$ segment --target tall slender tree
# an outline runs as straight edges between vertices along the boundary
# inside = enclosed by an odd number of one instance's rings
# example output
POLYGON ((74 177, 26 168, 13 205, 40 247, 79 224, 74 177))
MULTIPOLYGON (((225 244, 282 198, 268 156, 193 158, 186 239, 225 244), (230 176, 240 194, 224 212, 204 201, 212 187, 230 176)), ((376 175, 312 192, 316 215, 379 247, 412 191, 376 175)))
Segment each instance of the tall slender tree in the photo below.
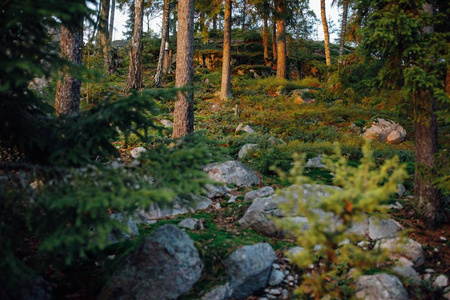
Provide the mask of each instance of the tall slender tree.
POLYGON ((194 52, 193 45, 194 21, 194 0, 178 0, 178 20, 177 43, 176 68, 175 83, 177 88, 188 88, 188 90, 179 91, 175 102, 174 117, 173 137, 176 138, 184 136, 194 131, 194 113, 193 109, 194 103, 194 99, 193 91, 190 89, 193 84, 193 77, 194 73, 193 66, 193 56, 194 52))
POLYGON ((277 27, 277 73, 276 78, 283 78, 288 79, 287 66, 287 56, 286 37, 285 24, 285 20, 287 5, 286 0, 276 0, 277 27))
MULTIPOLYGON (((81 81, 68 72, 69 67, 65 66, 59 71, 59 79, 57 83, 54 108, 57 114, 60 115, 75 115, 79 113, 80 103, 80 95, 81 81)), ((80 65, 82 61, 82 51, 83 39, 82 20, 79 25, 69 28, 65 26, 61 26, 60 43, 60 56, 75 65, 80 65)))
POLYGON ((228 99, 232 98, 231 87, 231 30, 232 0, 225 0, 224 19, 224 32, 223 55, 222 80, 221 85, 221 90, 220 95, 221 99, 228 99))
POLYGON ((341 31, 340 35, 339 54, 339 65, 341 65, 342 64, 342 60, 346 36, 347 23, 348 15, 349 0, 343 0, 342 3, 342 12, 341 31))
POLYGON ((108 25, 110 6, 110 0, 101 0, 101 9, 99 27, 99 33, 100 37, 101 49, 104 61, 104 69, 106 73, 111 73, 112 69, 111 68, 111 62, 110 41, 111 41, 108 30, 108 25))
POLYGON ((324 34, 324 42, 325 50, 326 62, 327 66, 331 66, 331 62, 330 45, 330 39, 329 34, 328 25, 326 17, 326 11, 325 0, 320 0, 321 8, 321 16, 324 34))
MULTIPOLYGON (((272 45, 273 61, 276 62, 277 58, 277 26, 276 15, 277 14, 273 13, 272 18, 272 45)), ((273 10, 275 13, 275 0, 274 1, 274 10, 273 10)))
POLYGON ((158 61, 157 70, 154 79, 154 84, 158 89, 161 85, 163 74, 163 67, 166 53, 167 49, 166 48, 169 42, 169 32, 170 6, 171 8, 170 0, 164 0, 163 12, 161 36, 161 41, 159 57, 158 61))
POLYGON ((111 4, 110 18, 109 27, 109 36, 111 43, 113 40, 114 24, 115 20, 115 16, 116 0, 110 0, 112 1, 111 4))
POLYGON ((142 71, 141 67, 142 43, 143 19, 144 0, 136 0, 134 5, 135 9, 135 19, 133 31, 133 35, 131 40, 130 49, 130 61, 128 75, 127 86, 127 90, 131 90, 133 89, 138 90, 142 88, 142 71))

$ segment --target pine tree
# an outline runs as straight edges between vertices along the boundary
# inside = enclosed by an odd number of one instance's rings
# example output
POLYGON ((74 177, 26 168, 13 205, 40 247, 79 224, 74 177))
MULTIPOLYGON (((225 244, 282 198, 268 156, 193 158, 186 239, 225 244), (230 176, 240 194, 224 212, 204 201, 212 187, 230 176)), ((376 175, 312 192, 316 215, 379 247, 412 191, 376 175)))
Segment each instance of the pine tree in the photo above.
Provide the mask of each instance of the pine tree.
POLYGON ((178 22, 177 43, 176 74, 175 83, 177 88, 187 88, 187 90, 179 91, 175 103, 174 118, 173 137, 178 138, 186 135, 194 131, 194 116, 193 105, 194 97, 192 89, 194 72, 193 67, 193 56, 194 52, 193 45, 194 21, 194 0, 178 0, 178 22))
POLYGON ((223 55, 222 80, 221 86, 221 90, 220 94, 222 99, 224 100, 232 98, 231 87, 231 26, 231 20, 232 4, 231 0, 225 0, 224 21, 224 32, 223 55))
POLYGON ((142 59, 142 40, 143 22, 143 18, 144 0, 136 0, 135 5, 135 19, 132 38, 130 48, 130 61, 128 75, 127 86, 127 90, 140 90, 142 87, 142 71, 141 67, 142 59))

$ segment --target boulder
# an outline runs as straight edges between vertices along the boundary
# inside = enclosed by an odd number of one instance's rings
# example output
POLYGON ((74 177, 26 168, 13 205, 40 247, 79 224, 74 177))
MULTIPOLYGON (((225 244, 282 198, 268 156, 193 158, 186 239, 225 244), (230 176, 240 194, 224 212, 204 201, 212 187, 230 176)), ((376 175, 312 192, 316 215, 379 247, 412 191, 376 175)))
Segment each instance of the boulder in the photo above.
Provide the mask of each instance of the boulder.
POLYGON ((178 226, 181 227, 186 228, 192 230, 198 229, 199 225, 199 220, 197 219, 191 218, 187 218, 178 223, 178 226))
POLYGON ((163 218, 170 216, 188 213, 192 213, 196 211, 208 208, 213 202, 208 198, 201 196, 192 195, 192 201, 187 200, 177 197, 174 201, 170 206, 164 206, 156 204, 152 204, 149 209, 145 211, 141 210, 140 214, 142 218, 150 220, 155 220, 163 218))
POLYGON ((367 140, 378 140, 382 142, 395 143, 400 143, 404 141, 406 137, 406 130, 400 125, 392 121, 383 119, 378 117, 377 120, 372 123, 369 127, 366 127, 362 137, 367 140))
POLYGON ((274 286, 278 285, 282 283, 285 277, 283 271, 274 269, 272 269, 272 270, 269 277, 268 283, 270 286, 274 286))
POLYGON ((382 273, 383 274, 369 275, 361 276, 356 283, 356 298, 360 299, 371 300, 408 300, 408 294, 406 290, 403 286, 399 279, 395 276, 382 273))
POLYGON ((257 190, 253 190, 249 192, 246 193, 244 197, 244 202, 250 202, 257 198, 260 198, 269 196, 274 194, 275 192, 273 188, 269 186, 267 186, 257 190))
POLYGON ((126 216, 125 214, 121 213, 115 213, 110 215, 110 219, 117 221, 122 224, 126 226, 127 230, 126 232, 121 231, 117 230, 114 230, 109 234, 108 239, 110 243, 116 243, 123 240, 127 240, 134 236, 138 235, 139 231, 135 221, 134 222, 133 216, 126 216))
POLYGON ((239 131, 243 131, 246 132, 250 134, 252 134, 256 133, 256 131, 248 125, 239 124, 235 131, 237 134, 239 131))
POLYGON ((246 144, 244 145, 243 145, 238 153, 238 158, 241 159, 245 157, 251 152, 257 151, 259 149, 259 145, 257 144, 246 144))
POLYGON ((161 121, 160 119, 160 123, 166 128, 173 128, 173 122, 170 120, 166 119, 162 119, 161 121))
POLYGON ((208 198, 212 199, 213 198, 217 198, 225 196, 231 189, 226 186, 222 185, 220 185, 214 184, 216 185, 210 184, 206 184, 208 185, 205 185, 206 190, 206 194, 208 198))
POLYGON ((399 223, 392 219, 381 219, 374 217, 370 217, 369 222, 368 235, 371 240, 378 240, 388 238, 392 238, 398 236, 398 234, 403 228, 399 223))
POLYGON ((448 286, 449 282, 449 280, 447 276, 442 274, 438 276, 437 276, 435 280, 433 282, 432 286, 436 288, 442 288, 442 289, 448 286))
POLYGON ((217 287, 212 290, 205 295, 202 299, 203 300, 225 300, 231 298, 232 292, 233 292, 231 288, 229 282, 225 284, 217 287))
POLYGON ((135 148, 130 151, 131 156, 136 159, 140 157, 142 153, 146 152, 148 150, 144 147, 140 146, 135 148))
POLYGON ((409 266, 402 264, 398 264, 392 268, 392 272, 399 276, 404 278, 414 284, 419 284, 420 280, 418 273, 410 266, 409 266))
POLYGON ((252 170, 240 162, 238 161, 229 161, 222 163, 215 163, 205 166, 203 170, 209 174, 209 179, 228 184, 234 184, 239 187, 246 186, 258 185, 260 182, 258 175, 252 170))
MULTIPOLYGON (((284 190, 278 195, 272 195, 268 197, 256 198, 239 221, 240 225, 245 228, 249 227, 262 234, 269 236, 282 236, 284 233, 276 227, 273 221, 272 217, 289 217, 289 220, 298 225, 303 224, 304 229, 308 228, 307 218, 302 216, 285 216, 279 207, 279 203, 286 203, 291 195, 294 199, 294 201, 300 201, 298 198, 298 191, 302 191, 303 197, 302 201, 319 201, 328 196, 333 189, 340 189, 336 187, 314 184, 305 184, 300 186, 292 186, 284 190)), ((317 211, 321 218, 327 218, 332 217, 332 215, 321 211, 317 211)))
POLYGON ((174 225, 165 225, 158 229, 149 237, 134 251, 126 258, 121 267, 115 271, 110 280, 104 287, 98 299, 153 299, 157 300, 170 299, 176 299, 180 296, 189 291, 201 276, 203 265, 200 259, 198 252, 189 236, 174 225))
POLYGON ((306 168, 323 168, 327 167, 322 163, 322 157, 323 156, 319 155, 313 158, 309 159, 305 165, 306 168))
POLYGON ((233 297, 238 299, 248 297, 254 292, 266 286, 268 281, 273 262, 275 261, 276 257, 275 253, 270 245, 266 243, 260 243, 249 246, 245 246, 233 252, 224 262, 227 271, 230 277, 230 284, 233 291, 232 296, 233 297))
POLYGON ((381 240, 376 243, 375 248, 380 247, 380 249, 384 249, 388 250, 391 254, 391 258, 399 258, 403 257, 413 262, 415 268, 421 266, 424 262, 424 256, 422 246, 414 240, 407 238, 400 238, 390 238, 381 240))

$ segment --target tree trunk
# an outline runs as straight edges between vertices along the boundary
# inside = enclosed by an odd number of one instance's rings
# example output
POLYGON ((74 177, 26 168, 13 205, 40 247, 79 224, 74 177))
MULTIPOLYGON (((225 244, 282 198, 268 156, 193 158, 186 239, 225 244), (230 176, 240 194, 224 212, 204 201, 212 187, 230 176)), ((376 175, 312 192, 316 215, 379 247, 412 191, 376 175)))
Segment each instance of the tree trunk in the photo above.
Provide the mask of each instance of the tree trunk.
POLYGON ((134 25, 133 34, 130 47, 130 60, 128 76, 127 87, 127 91, 134 89, 139 91, 142 87, 142 74, 141 65, 142 43, 143 14, 143 4, 144 0, 136 0, 135 5, 135 20, 134 25))
POLYGON ((286 42, 285 21, 283 16, 285 12, 286 6, 286 0, 277 0, 276 11, 278 15, 277 18, 277 30, 278 28, 277 37, 277 73, 276 78, 283 78, 287 79, 287 59, 286 42))
POLYGON ((216 33, 217 29, 217 14, 215 14, 213 18, 213 31, 215 31, 216 33))
POLYGON ((268 38, 269 40, 268 34, 269 36, 268 21, 268 16, 266 12, 264 12, 263 15, 264 22, 263 33, 263 41, 264 57, 264 61, 266 65, 270 65, 269 58, 269 47, 268 42, 269 44, 268 38))
MULTIPOLYGON (((181 88, 187 87, 191 88, 193 84, 194 71, 193 68, 193 53, 194 11, 194 0, 178 0, 178 20, 177 43, 176 66, 176 74, 175 79, 176 87, 181 88)), ((186 91, 178 91, 175 103, 174 118, 173 137, 178 138, 186 135, 194 131, 193 92, 191 89, 186 91)))
POLYGON ((109 37, 111 42, 113 41, 114 23, 115 15, 115 11, 116 1, 114 0, 112 0, 111 5, 110 19, 109 30, 109 37))
POLYGON ((102 53, 104 61, 104 72, 110 74, 112 70, 111 65, 110 41, 108 30, 108 25, 110 5, 110 0, 101 0, 101 9, 99 27, 99 31, 102 53))
POLYGON ((344 0, 343 3, 342 23, 341 24, 340 44, 339 51, 339 65, 342 65, 342 59, 344 50, 344 46, 346 35, 347 20, 348 14, 348 1, 350 0, 344 0))
POLYGON ((247 9, 247 0, 243 0, 242 15, 242 20, 241 29, 244 30, 245 28, 246 17, 247 9))
POLYGON ((272 45, 273 57, 273 61, 276 62, 277 58, 277 30, 275 14, 272 18, 272 45))
POLYGON ((170 49, 167 49, 168 44, 169 40, 169 29, 170 7, 170 0, 164 0, 163 15, 162 24, 161 41, 159 57, 156 73, 154 79, 154 84, 158 89, 161 85, 163 74, 163 67, 165 59, 166 53, 170 49))
MULTIPOLYGON (((80 95, 81 81, 68 73, 68 68, 64 67, 59 73, 60 78, 57 83, 55 102, 55 110, 58 115, 75 115, 79 113, 80 103, 80 95)), ((83 32, 81 27, 70 32, 65 26, 61 26, 60 41, 60 56, 73 64, 80 65, 82 61, 83 32)))
POLYGON ((445 91, 447 95, 450 95, 450 62, 447 62, 447 68, 445 84, 445 91))
POLYGON ((231 24, 232 4, 232 0, 225 0, 224 21, 224 33, 223 56, 222 78, 221 87, 221 99, 225 100, 232 98, 231 89, 231 52, 231 24))
POLYGON ((325 0, 320 0, 321 8, 321 14, 322 22, 324 33, 324 42, 325 48, 326 64, 327 66, 331 66, 331 60, 330 49, 329 40, 330 42, 328 27, 326 16, 326 13, 325 0))
MULTIPOLYGON (((423 210, 423 215, 427 227, 433 229, 444 219, 444 212, 439 189, 435 187, 432 181, 435 177, 434 162, 434 156, 438 151, 438 130, 436 113, 437 107, 436 100, 426 91, 422 91, 416 97, 414 102, 415 134, 415 170, 414 193, 415 198, 418 202, 418 206, 419 210, 423 210)), ((425 3, 423 7, 425 12, 433 16, 433 5, 425 3)), ((430 34, 434 31, 433 26, 428 26, 423 29, 425 34, 430 34)))
POLYGON ((423 210, 423 214, 428 228, 435 228, 443 219, 443 209, 440 197, 440 191, 433 185, 432 180, 434 177, 434 156, 438 151, 438 131, 436 115, 436 100, 429 97, 426 92, 422 92, 421 99, 417 99, 415 105, 415 152, 415 170, 414 195, 418 203, 419 210, 423 210))

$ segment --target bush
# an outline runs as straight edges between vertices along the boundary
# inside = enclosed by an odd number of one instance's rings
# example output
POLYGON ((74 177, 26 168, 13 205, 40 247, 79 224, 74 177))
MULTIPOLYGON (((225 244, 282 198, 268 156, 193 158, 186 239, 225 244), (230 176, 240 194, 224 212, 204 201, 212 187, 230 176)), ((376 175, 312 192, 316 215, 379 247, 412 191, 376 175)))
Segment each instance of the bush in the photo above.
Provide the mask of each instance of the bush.
MULTIPOLYGON (((383 211, 382 205, 393 194, 397 191, 397 186, 406 176, 405 166, 401 165, 397 157, 388 160, 377 169, 374 161, 373 153, 367 142, 363 148, 363 157, 358 166, 352 167, 337 147, 335 156, 326 157, 324 161, 329 170, 334 174, 333 183, 343 189, 329 189, 330 196, 320 201, 316 199, 304 200, 302 189, 297 188, 289 201, 282 208, 286 215, 305 216, 310 226, 307 230, 285 218, 277 221, 280 226, 292 233, 298 244, 305 249, 293 257, 294 263, 302 269, 306 269, 313 265, 315 270, 304 274, 302 283, 296 290, 299 294, 307 297, 319 299, 326 295, 340 299, 351 297, 351 281, 364 272, 376 267, 378 263, 385 261, 386 257, 378 252, 364 250, 355 244, 360 241, 361 237, 349 232, 352 225, 361 222, 370 213, 383 211), (324 212, 329 215, 323 217, 324 212)), ((296 187, 308 181, 303 176, 303 161, 297 158, 294 167, 289 173, 289 179, 296 187)))

